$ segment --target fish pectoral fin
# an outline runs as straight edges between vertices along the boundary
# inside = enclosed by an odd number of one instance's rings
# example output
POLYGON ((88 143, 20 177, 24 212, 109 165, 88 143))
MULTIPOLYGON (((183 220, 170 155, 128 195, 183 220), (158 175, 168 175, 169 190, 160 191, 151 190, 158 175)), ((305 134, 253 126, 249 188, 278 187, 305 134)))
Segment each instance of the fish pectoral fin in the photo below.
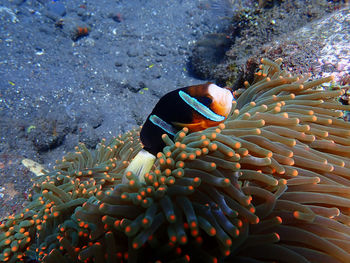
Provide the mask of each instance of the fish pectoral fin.
POLYGON ((173 126, 166 122, 156 115, 151 115, 149 118, 149 119, 152 123, 160 128, 171 135, 173 135, 173 136, 178 132, 173 126))
POLYGON ((135 175, 136 175, 138 179, 141 184, 145 184, 145 174, 149 172, 151 169, 156 159, 156 157, 152 154, 143 149, 134 157, 134 158, 126 169, 123 176, 122 181, 123 184, 128 183, 130 179, 126 178, 126 173, 130 171, 131 172, 135 175))

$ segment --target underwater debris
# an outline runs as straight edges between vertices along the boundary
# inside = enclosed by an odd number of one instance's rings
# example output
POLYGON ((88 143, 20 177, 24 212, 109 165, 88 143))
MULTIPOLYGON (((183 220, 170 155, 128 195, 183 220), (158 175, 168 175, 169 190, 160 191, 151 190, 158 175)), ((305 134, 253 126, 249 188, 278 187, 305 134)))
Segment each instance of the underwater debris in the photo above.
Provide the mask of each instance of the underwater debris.
POLYGON ((40 176, 44 174, 45 171, 47 174, 48 170, 47 172, 44 167, 40 164, 30 159, 26 158, 22 160, 21 163, 33 173, 37 176, 40 176))
POLYGON ((102 141, 97 150, 91 152, 83 145, 79 145, 74 153, 69 154, 57 163, 56 170, 43 176, 35 185, 31 201, 22 213, 4 219, 1 225, 0 243, 1 249, 0 260, 7 262, 20 262, 25 257, 45 262, 141 262, 149 261, 176 262, 254 261, 317 262, 350 262, 350 252, 346 246, 350 239, 350 183, 348 176, 350 169, 350 124, 342 120, 342 110, 349 110, 349 106, 340 104, 337 98, 343 94, 342 90, 320 90, 314 88, 323 83, 331 81, 332 77, 308 81, 306 76, 293 76, 280 68, 281 60, 271 61, 264 58, 252 84, 246 83, 246 89, 239 97, 225 123, 199 132, 188 133, 187 127, 177 133, 173 140, 164 134, 163 140, 166 145, 158 155, 155 165, 145 177, 146 184, 142 185, 134 174, 127 173, 127 183, 121 183, 121 179, 128 164, 141 148, 138 130, 131 131, 110 141, 102 141))

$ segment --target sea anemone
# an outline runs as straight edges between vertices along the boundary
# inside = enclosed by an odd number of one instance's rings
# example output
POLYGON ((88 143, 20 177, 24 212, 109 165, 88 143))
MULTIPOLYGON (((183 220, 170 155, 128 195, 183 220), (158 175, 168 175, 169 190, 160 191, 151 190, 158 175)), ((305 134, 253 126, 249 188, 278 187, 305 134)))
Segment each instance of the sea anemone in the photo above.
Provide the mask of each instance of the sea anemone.
POLYGON ((239 96, 228 119, 217 127, 191 133, 185 128, 172 139, 165 134, 162 138, 166 146, 157 156, 156 164, 145 177, 145 183, 141 183, 135 175, 130 172, 126 173, 127 182, 122 183, 125 168, 142 147, 139 138, 139 129, 113 139, 109 143, 102 141, 96 150, 91 152, 82 144, 56 164, 55 170, 39 179, 34 185, 31 201, 21 213, 4 219, 0 236, 0 261, 15 262, 31 259, 48 262, 216 262, 220 260, 227 262, 350 262, 350 180, 350 124, 341 119, 343 110, 349 110, 350 106, 340 104, 337 99, 344 92, 340 90, 326 91, 317 87, 323 83, 331 81, 332 77, 308 81, 308 76, 292 76, 280 68, 281 60, 271 61, 264 58, 253 83, 245 83, 245 89, 239 96))

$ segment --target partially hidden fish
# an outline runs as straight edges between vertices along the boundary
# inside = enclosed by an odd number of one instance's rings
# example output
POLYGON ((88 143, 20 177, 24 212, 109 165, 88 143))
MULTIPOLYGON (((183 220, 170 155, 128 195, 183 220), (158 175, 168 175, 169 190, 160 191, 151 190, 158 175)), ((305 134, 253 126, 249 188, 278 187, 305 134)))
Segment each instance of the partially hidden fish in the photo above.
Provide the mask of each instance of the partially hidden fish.
MULTIPOLYGON (((137 154, 126 170, 130 171, 139 176, 140 182, 144 182, 144 174, 150 170, 156 158, 157 153, 161 151, 165 145, 161 137, 165 132, 171 138, 184 127, 188 128, 190 132, 200 131, 210 127, 216 126, 226 119, 231 110, 234 98, 230 89, 222 88, 210 82, 208 83, 181 88, 170 92, 163 96, 158 102, 146 120, 141 130, 140 138, 144 148, 137 154)), ((127 179, 124 176, 123 181, 127 179)))

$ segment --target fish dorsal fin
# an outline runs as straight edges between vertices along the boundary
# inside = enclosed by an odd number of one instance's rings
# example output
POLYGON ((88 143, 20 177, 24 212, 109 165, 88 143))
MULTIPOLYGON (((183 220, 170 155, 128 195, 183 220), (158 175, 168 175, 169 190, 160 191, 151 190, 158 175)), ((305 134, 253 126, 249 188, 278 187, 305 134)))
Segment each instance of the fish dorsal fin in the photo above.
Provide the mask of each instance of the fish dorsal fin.
POLYGON ((226 117, 217 114, 204 105, 196 99, 192 97, 185 92, 181 91, 179 91, 179 95, 182 99, 182 100, 196 111, 208 119, 216 122, 220 122, 226 119, 224 118, 226 117))
POLYGON ((169 134, 174 136, 178 131, 170 124, 166 122, 160 118, 156 115, 151 115, 149 118, 149 119, 152 123, 160 128, 169 134))

